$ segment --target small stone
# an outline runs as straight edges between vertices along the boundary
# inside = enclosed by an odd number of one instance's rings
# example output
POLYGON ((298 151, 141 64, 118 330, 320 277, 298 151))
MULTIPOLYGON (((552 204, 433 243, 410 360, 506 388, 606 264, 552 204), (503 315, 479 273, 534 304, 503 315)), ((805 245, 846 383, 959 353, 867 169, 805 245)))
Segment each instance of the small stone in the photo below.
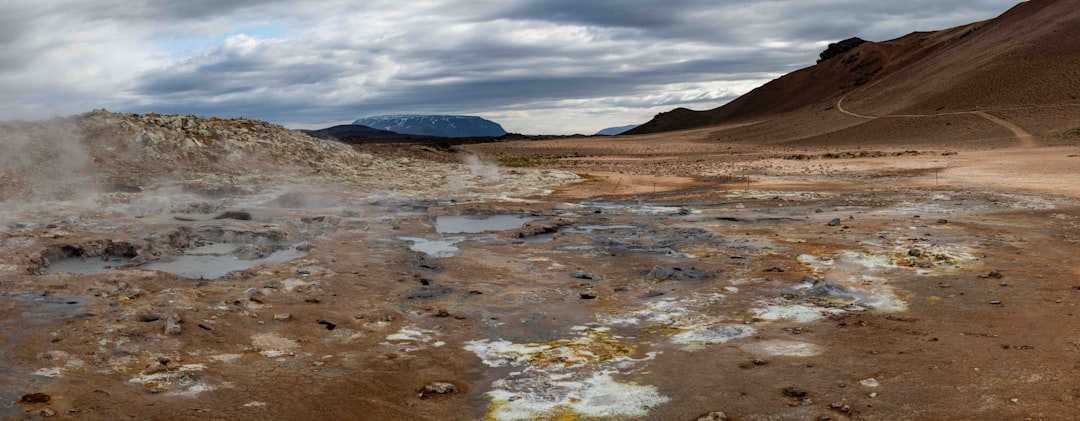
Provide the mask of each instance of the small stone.
POLYGON ((289 313, 281 313, 273 315, 273 320, 282 322, 291 320, 291 314, 289 313))
POLYGON ((1001 303, 1002 302, 998 300, 997 300, 990 301, 990 304, 993 305, 1000 305, 1001 303))
POLYGON ((922 250, 915 248, 908 250, 908 255, 914 257, 919 257, 923 254, 922 250))
POLYGON ((1016 404, 1020 401, 1019 400, 1018 398, 1014 398, 1010 399, 1010 401, 1011 403, 1016 404))
POLYGON ((20 401, 26 403, 45 403, 51 401, 51 396, 43 393, 32 393, 21 396, 20 401))
POLYGON ((862 386, 868 387, 872 387, 872 388, 880 386, 880 382, 874 378, 869 378, 865 379, 859 381, 862 386))
POLYGON ((704 415, 698 418, 697 421, 726 421, 729 419, 724 412, 719 411, 715 411, 704 415))
POLYGON ((439 318, 449 317, 450 313, 446 310, 444 309, 440 309, 436 312, 435 317, 441 317, 439 318))
POLYGON ((841 220, 838 218, 834 218, 828 222, 828 226, 838 226, 841 224, 841 220))
POLYGON ((181 332, 181 326, 182 320, 179 315, 175 314, 171 314, 167 319, 164 331, 166 335, 179 335, 181 332))
POLYGON ((576 279, 593 280, 598 281, 602 279, 598 274, 577 271, 571 273, 571 277, 576 279))
POLYGON ((580 299, 585 300, 592 300, 597 298, 597 296, 593 294, 587 293, 581 293, 580 295, 580 299))
POLYGON ((767 365, 767 361, 764 360, 759 358, 756 358, 752 360, 752 363, 757 366, 767 365))
POLYGON ((782 390, 783 395, 790 397, 802 398, 807 396, 807 392, 795 387, 790 386, 786 387, 782 390))
POLYGON ((875 398, 879 395, 878 394, 877 392, 873 392, 867 395, 870 398, 875 398))
POLYGON ((144 374, 148 375, 159 374, 157 373, 167 372, 168 370, 167 364, 159 359, 155 359, 155 360, 149 363, 144 370, 144 374))
POLYGON ((432 382, 424 387, 419 394, 419 398, 425 398, 432 395, 442 395, 456 393, 458 390, 454 384, 447 382, 432 382))
POLYGON ((56 415, 55 411, 51 409, 47 408, 44 409, 40 411, 40 415, 43 417, 52 417, 56 415))
POLYGON ((938 219, 937 222, 939 224, 948 224, 949 221, 946 219, 938 219))
POLYGON ((1003 273, 1001 271, 997 270, 993 270, 987 275, 989 278, 1000 279, 1003 277, 1003 273))

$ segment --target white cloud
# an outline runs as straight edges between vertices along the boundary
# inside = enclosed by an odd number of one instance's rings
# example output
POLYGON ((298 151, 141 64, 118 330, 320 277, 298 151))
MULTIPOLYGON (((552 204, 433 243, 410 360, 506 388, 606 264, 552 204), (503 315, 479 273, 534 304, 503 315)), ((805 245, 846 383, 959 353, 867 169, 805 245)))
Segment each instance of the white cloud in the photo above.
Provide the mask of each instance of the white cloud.
POLYGON ((677 106, 709 109, 778 75, 812 63, 826 42, 854 35, 872 39, 891 38, 916 29, 936 29, 992 17, 1013 4, 1008 0, 877 2, 842 0, 711 1, 701 0, 559 0, 327 1, 316 4, 294 0, 187 0, 55 0, 0 3, 0 119, 49 117, 103 107, 121 111, 149 111, 254 117, 311 128, 383 113, 454 113, 483 115, 498 120, 510 131, 533 133, 586 133, 608 126, 638 123, 677 106))

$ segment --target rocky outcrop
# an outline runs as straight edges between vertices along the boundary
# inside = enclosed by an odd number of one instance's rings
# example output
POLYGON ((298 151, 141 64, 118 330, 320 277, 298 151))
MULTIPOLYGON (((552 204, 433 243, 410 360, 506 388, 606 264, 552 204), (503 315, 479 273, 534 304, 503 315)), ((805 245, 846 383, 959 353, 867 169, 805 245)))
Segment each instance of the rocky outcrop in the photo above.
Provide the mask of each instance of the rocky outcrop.
POLYGON ((834 43, 830 43, 825 51, 820 53, 818 63, 844 54, 852 50, 862 44, 868 42, 858 37, 853 37, 834 43))
POLYGON ((477 116, 445 115, 386 115, 362 118, 357 120, 352 124, 361 125, 402 134, 441 137, 497 137, 505 135, 506 131, 497 123, 477 116))
MULTIPOLYGON (((127 201, 150 189, 173 188, 214 198, 252 194, 277 186, 303 184, 325 184, 357 191, 379 191, 399 197, 446 198, 465 190, 495 194, 528 193, 578 178, 572 174, 555 171, 522 171, 500 175, 501 186, 480 187, 479 183, 491 184, 484 174, 475 173, 467 164, 419 161, 405 157, 382 157, 360 152, 341 142, 313 138, 303 133, 263 121, 239 118, 235 119, 206 118, 191 115, 125 114, 99 110, 75 116, 35 122, 0 122, 0 201, 29 203, 78 199, 106 203, 127 201)), ((131 209, 146 207, 144 214, 154 214, 164 205, 149 202, 131 209)))

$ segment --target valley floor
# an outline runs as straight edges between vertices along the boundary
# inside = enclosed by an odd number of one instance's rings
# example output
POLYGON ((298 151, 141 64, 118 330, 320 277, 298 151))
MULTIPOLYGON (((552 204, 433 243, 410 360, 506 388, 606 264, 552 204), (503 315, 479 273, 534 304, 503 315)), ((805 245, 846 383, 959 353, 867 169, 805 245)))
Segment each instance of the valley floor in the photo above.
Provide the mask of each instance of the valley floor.
MULTIPOLYGON (((92 209, 69 203, 12 209, 3 217, 0 261, 0 417, 15 419, 386 419, 612 419, 691 420, 717 410, 734 420, 815 419, 1075 419, 1080 413, 1080 254, 1080 147, 944 149, 751 148, 747 145, 699 142, 674 137, 665 142, 634 139, 517 142, 467 146, 489 164, 474 165, 476 184, 439 197, 344 190, 323 181, 292 189, 277 186, 251 195, 213 198, 150 191, 100 199, 92 209), (511 184, 539 173, 562 183, 549 192, 529 193, 511 184)), ((417 173, 435 185, 451 176, 415 158, 417 173)))

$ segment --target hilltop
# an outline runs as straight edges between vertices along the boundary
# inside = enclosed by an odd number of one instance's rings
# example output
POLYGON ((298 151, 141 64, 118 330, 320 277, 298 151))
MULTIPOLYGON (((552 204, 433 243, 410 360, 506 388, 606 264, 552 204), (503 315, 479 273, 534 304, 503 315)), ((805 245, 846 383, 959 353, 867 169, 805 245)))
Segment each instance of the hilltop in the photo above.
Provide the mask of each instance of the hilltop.
POLYGON ((880 142, 916 141, 931 132, 939 139, 957 143, 989 138, 1022 138, 1024 133, 1041 133, 1075 127, 1080 79, 1080 13, 1073 2, 1058 0, 1036 0, 1019 4, 997 18, 934 32, 917 32, 885 42, 863 42, 859 39, 845 40, 824 53, 819 63, 776 79, 718 108, 706 111, 694 111, 682 108, 663 113, 627 134, 643 134, 721 125, 744 127, 727 131, 719 138, 772 142, 830 142, 855 143, 870 138, 880 142))

